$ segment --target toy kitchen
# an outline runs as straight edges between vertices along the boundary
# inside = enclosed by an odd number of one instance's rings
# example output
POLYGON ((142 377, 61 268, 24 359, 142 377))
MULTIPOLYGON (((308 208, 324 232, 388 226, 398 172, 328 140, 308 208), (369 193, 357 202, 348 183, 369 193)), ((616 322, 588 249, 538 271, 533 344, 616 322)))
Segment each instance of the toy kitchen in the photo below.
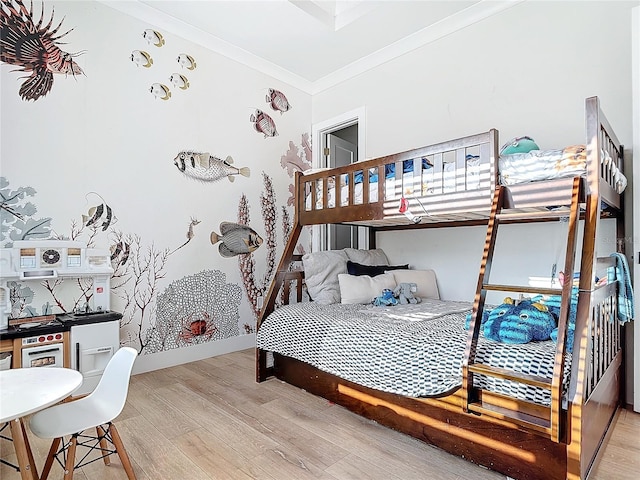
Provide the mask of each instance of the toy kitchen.
POLYGON ((13 247, 0 249, 0 368, 53 367, 64 367, 76 369, 83 374, 83 383, 73 396, 88 394, 95 389, 108 362, 119 347, 119 325, 122 314, 110 310, 110 287, 113 271, 108 250, 88 248, 81 242, 66 240, 27 240, 13 242, 13 247), (65 303, 75 305, 70 311, 66 311, 58 292, 64 290, 65 285, 73 291, 72 301, 65 303), (43 305, 42 314, 35 312, 34 305, 43 305))

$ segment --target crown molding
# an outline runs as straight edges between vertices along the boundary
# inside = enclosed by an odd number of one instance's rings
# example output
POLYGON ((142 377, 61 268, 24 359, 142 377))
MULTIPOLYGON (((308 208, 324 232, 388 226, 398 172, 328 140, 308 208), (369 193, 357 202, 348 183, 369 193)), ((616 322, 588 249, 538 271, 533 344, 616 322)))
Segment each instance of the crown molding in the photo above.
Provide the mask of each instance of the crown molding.
POLYGON ((400 40, 378 50, 364 57, 313 82, 312 89, 309 93, 316 94, 403 55, 499 13, 527 0, 482 0, 477 3, 424 28, 400 40))
POLYGON ((165 31, 170 32, 279 80, 312 95, 319 93, 398 57, 476 23, 527 0, 483 0, 468 7, 396 42, 380 49, 362 58, 315 81, 311 81, 213 35, 139 1, 95 0, 103 4, 165 31))

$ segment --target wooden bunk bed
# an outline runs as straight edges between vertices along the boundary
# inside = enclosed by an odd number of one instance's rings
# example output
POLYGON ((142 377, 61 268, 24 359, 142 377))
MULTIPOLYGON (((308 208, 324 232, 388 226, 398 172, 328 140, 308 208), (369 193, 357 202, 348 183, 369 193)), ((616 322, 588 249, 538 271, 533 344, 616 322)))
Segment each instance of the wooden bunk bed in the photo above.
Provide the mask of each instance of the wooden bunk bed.
POLYGON ((506 186, 498 184, 498 132, 494 131, 338 168, 296 176, 297 201, 294 225, 258 323, 258 331, 268 315, 282 303, 287 303, 293 286, 299 303, 302 298, 303 272, 291 268, 301 258, 293 254, 302 226, 335 223, 370 226, 373 232, 388 229, 487 224, 486 243, 462 366, 462 386, 456 392, 437 398, 415 398, 380 391, 345 380, 292 357, 256 349, 256 378, 259 383, 271 375, 343 406, 359 414, 513 478, 540 479, 587 478, 606 439, 620 401, 622 366, 622 333, 617 317, 617 281, 596 287, 593 276, 614 264, 610 257, 598 258, 595 249, 600 218, 605 215, 615 216, 619 239, 623 236, 621 195, 616 191, 615 167, 622 169, 623 148, 601 110, 596 96, 586 99, 586 176, 506 186), (553 378, 542 378, 487 366, 475 359, 486 292, 491 291, 556 294, 562 297, 553 378), (498 226, 505 223, 549 221, 562 217, 570 217, 564 271, 572 279, 579 221, 584 223, 573 353, 564 345, 571 300, 571 281, 558 290, 488 283, 498 226), (551 404, 544 406, 484 389, 474 380, 480 376, 494 377, 548 390, 551 404), (400 200, 405 194, 412 199, 407 210, 415 217, 398 212, 400 200), (565 355, 571 356, 568 388, 563 382, 565 355), (431 175, 427 188, 422 175, 426 159, 431 175), (392 184, 376 180, 392 177, 392 184), (404 175, 408 164, 413 175, 404 175), (343 185, 341 195, 335 185, 343 185), (390 175, 388 165, 396 166, 390 175), (454 173, 445 178, 445 170, 454 173), (444 163, 454 163, 454 170, 444 163))

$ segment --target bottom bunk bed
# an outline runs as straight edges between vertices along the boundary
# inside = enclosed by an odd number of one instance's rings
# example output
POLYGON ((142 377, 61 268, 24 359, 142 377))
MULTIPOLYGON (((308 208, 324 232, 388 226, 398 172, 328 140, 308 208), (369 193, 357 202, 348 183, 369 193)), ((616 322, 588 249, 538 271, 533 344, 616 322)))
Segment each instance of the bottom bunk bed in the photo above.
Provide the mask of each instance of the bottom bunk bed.
MULTIPOLYGON (((396 212, 385 217, 383 202, 353 205, 353 193, 347 193, 347 204, 329 203, 329 178, 338 179, 346 167, 296 178, 297 203, 294 225, 259 319, 256 340, 256 379, 263 382, 271 375, 336 403, 377 422, 413 436, 473 462, 517 479, 584 479, 590 475, 615 420, 622 386, 622 329, 619 315, 627 279, 612 280, 611 272, 619 273, 620 256, 598 257, 595 245, 603 208, 617 219, 617 235, 624 236, 621 196, 617 186, 624 151, 599 107, 597 97, 586 101, 586 173, 578 177, 505 186, 497 184, 497 131, 419 149, 420 154, 438 158, 455 149, 462 165, 468 149, 477 144, 481 162, 489 173, 485 189, 466 192, 442 216, 445 227, 460 219, 473 222, 483 216, 487 234, 474 302, 467 304, 439 302, 434 274, 424 276, 403 266, 390 266, 384 254, 350 249, 337 252, 318 252, 303 257, 304 271, 292 265, 302 259, 293 253, 303 225, 330 223, 373 225, 373 232, 391 228, 419 227, 396 212), (575 288, 570 281, 547 288, 490 284, 489 277, 498 223, 551 221, 569 217, 566 255, 563 272, 571 280, 577 256, 580 278, 575 288), (556 339, 511 346, 496 341, 486 327, 484 313, 492 310, 484 301, 489 290, 542 296, 556 305, 556 339), (354 287, 350 274, 363 276, 376 291, 405 282, 415 282, 424 304, 385 308, 362 305, 362 295, 354 287), (304 283, 314 301, 287 306, 294 283, 297 303, 301 301, 304 283), (312 192, 322 190, 320 202, 306 202, 310 183, 312 192), (349 263, 364 266, 359 273, 347 272, 349 263), (356 305, 343 305, 340 297, 346 293, 356 305), (582 221, 581 252, 578 248, 578 224, 582 221), (596 283, 596 275, 608 281, 596 283)), ((383 173, 391 158, 399 173, 406 158, 417 158, 410 152, 350 167, 348 185, 353 185, 357 170, 383 173)), ((427 223, 437 225, 440 218, 432 208, 427 223)), ((363 175, 364 198, 369 198, 369 178, 363 175)), ((427 200, 438 205, 445 197, 435 196, 427 200)), ((385 197, 380 182, 376 199, 385 197)))
MULTIPOLYGON (((570 371, 574 355, 565 353, 565 374, 562 382, 563 400, 562 423, 567 426, 559 443, 540 432, 525 428, 506 416, 466 413, 461 371, 468 333, 468 317, 473 304, 425 299, 418 305, 386 307, 341 304, 321 305, 310 302, 281 306, 263 322, 257 336, 260 353, 273 352, 271 372, 277 378, 340 405, 377 422, 439 447, 448 452, 516 479, 549 479, 586 478, 616 412, 622 372, 621 337, 618 324, 614 321, 617 298, 616 283, 600 288, 596 294, 590 337, 599 350, 589 362, 575 362, 589 370, 590 393, 586 399, 571 399, 570 371)), ((543 378, 552 377, 556 345, 552 340, 513 345, 487 340, 481 334, 476 359, 492 366, 543 378)), ((482 408, 500 411, 508 401, 523 419, 548 417, 549 392, 543 388, 487 377, 476 382, 482 389, 482 408)))

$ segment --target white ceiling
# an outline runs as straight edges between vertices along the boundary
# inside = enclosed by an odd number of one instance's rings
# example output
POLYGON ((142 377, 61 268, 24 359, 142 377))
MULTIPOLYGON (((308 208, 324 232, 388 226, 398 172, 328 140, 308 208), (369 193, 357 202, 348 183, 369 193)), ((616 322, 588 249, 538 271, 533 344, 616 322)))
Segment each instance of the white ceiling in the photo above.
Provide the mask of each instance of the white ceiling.
POLYGON ((316 93, 412 50, 481 20, 512 6, 524 0, 452 0, 444 1, 418 0, 150 0, 119 1, 115 0, 98 0, 103 3, 146 22, 161 32, 171 32, 282 80, 311 94, 316 93))

